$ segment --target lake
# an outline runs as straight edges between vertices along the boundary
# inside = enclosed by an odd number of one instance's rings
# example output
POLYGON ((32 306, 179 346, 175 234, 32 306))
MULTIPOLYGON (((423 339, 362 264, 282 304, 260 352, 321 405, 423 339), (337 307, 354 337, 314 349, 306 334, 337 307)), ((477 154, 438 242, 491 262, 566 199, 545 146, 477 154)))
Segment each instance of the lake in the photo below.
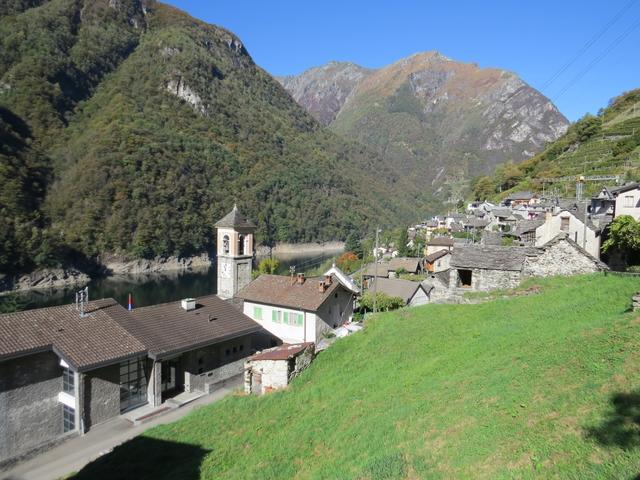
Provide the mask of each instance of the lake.
MULTIPOLYGON (((180 272, 165 272, 141 275, 123 275, 94 279, 89 284, 89 299, 106 298, 113 298, 125 307, 131 293, 135 307, 139 307, 168 302, 190 297, 197 297, 211 294, 217 292, 216 270, 214 266, 208 269, 180 272)), ((25 304, 21 309, 27 309, 73 303, 75 298, 75 289, 42 290, 32 290, 19 294, 19 301, 25 304)), ((298 255, 283 255, 278 257, 280 264, 277 274, 289 275, 291 266, 296 266, 296 272, 306 272, 317 267, 330 258, 337 256, 336 252, 328 252, 320 254, 298 255)))

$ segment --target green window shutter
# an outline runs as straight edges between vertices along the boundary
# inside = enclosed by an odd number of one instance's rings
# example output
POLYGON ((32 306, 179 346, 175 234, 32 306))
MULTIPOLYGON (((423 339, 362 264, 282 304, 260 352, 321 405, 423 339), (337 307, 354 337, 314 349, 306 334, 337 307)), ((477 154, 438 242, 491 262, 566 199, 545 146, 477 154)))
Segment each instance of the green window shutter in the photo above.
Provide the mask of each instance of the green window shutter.
POLYGON ((302 326, 303 324, 303 314, 299 314, 301 313, 297 314, 297 324, 298 326, 302 326))
POLYGON ((277 313, 275 309, 273 309, 272 312, 272 320, 273 322, 277 322, 277 313))
POLYGON ((284 315, 283 323, 288 324, 289 322, 289 312, 286 312, 285 310, 284 315))
POLYGON ((255 306, 254 309, 254 318, 260 320, 262 320, 262 308, 260 307, 255 306))

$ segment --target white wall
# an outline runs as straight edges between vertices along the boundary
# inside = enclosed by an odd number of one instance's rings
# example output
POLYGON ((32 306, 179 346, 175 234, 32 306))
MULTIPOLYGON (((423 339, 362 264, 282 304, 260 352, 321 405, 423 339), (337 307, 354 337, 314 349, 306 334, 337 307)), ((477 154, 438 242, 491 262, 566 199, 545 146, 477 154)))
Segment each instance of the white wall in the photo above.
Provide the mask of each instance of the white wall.
POLYGON ((626 192, 620 193, 616 199, 615 208, 615 217, 623 215, 631 215, 635 220, 640 220, 640 188, 626 192), (631 206, 627 206, 629 201, 631 206))
POLYGON ((547 217, 545 223, 536 229, 536 237, 535 246, 541 246, 553 239, 561 233, 565 233, 580 246, 596 258, 600 259, 600 242, 601 238, 590 228, 586 228, 586 243, 583 242, 585 232, 584 223, 568 211, 564 210, 557 214, 547 217), (562 218, 569 218, 569 226, 568 231, 561 231, 562 218))
POLYGON ((316 315, 313 313, 281 307, 244 301, 243 312, 261 325, 268 331, 276 336, 286 343, 312 342, 316 342, 316 315), (288 312, 290 319, 292 314, 303 314, 303 325, 290 325, 283 323, 277 323, 272 320, 272 311, 288 312), (256 314, 255 307, 261 308, 262 312, 262 318, 257 318, 256 314))
POLYGON ((429 298, 425 291, 421 288, 419 288, 411 299, 408 305, 408 306, 412 307, 426 304, 429 302, 429 298))

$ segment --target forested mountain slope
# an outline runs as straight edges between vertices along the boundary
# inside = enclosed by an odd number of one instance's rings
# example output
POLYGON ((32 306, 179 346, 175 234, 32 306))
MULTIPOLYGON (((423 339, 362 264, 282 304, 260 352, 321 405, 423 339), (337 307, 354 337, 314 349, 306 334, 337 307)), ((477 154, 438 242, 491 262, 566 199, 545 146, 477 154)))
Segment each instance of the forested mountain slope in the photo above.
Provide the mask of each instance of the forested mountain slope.
MULTIPOLYGON (((540 153, 518 165, 509 164, 498 167, 494 175, 476 179, 473 189, 474 196, 479 199, 504 197, 507 191, 525 190, 544 191, 549 194, 568 197, 575 195, 575 183, 579 176, 591 177, 617 175, 623 180, 640 180, 640 88, 625 93, 611 100, 610 104, 595 115, 587 115, 577 122, 571 125, 566 134, 550 144, 540 153), (571 177, 564 181, 544 182, 543 179, 554 179, 563 177, 571 177)), ((584 188, 586 194, 595 193, 605 184, 610 186, 613 180, 586 182, 584 188)))
POLYGON ((9 227, 3 235, 3 252, 20 251, 20 262, 0 256, 0 271, 21 270, 39 264, 38 257, 54 263, 65 256, 96 256, 106 253, 146 256, 192 253, 210 247, 214 222, 236 203, 259 224, 259 240, 266 242, 342 239, 353 228, 364 228, 370 221, 397 223, 410 217, 409 193, 399 175, 375 153, 324 130, 272 77, 255 65, 240 40, 226 30, 199 21, 172 7, 151 1, 125 0, 52 0, 43 2, 14 0, 0 10, 0 102, 4 132, 20 132, 23 147, 0 152, 2 190, 19 187, 13 174, 4 175, 16 162, 23 171, 44 166, 44 175, 20 177, 38 181, 33 194, 25 201, 36 218, 30 232, 23 231, 23 213, 2 197, 0 211, 9 227), (29 241, 33 236, 47 238, 47 242, 29 241))

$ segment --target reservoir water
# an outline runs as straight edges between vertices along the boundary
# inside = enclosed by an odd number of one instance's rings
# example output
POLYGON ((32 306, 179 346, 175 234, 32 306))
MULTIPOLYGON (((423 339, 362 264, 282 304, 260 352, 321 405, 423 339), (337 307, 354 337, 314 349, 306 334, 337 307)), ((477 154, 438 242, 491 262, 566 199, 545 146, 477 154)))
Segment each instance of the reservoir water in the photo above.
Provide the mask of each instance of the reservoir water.
MULTIPOLYGON (((123 275, 94 279, 89 284, 89 293, 90 299, 106 298, 113 298, 125 307, 130 293, 135 307, 139 307, 178 300, 184 298, 201 296, 216 293, 217 289, 216 274, 217 269, 213 268, 182 272, 165 272, 141 275, 123 275)), ((68 289, 44 290, 32 290, 20 294, 19 299, 22 309, 28 309, 73 303, 76 289, 68 289)), ((319 266, 324 262, 336 256, 336 252, 326 252, 321 254, 297 255, 282 256, 278 258, 280 265, 277 273, 285 275, 289 274, 291 266, 296 266, 296 272, 307 272, 319 266)))

